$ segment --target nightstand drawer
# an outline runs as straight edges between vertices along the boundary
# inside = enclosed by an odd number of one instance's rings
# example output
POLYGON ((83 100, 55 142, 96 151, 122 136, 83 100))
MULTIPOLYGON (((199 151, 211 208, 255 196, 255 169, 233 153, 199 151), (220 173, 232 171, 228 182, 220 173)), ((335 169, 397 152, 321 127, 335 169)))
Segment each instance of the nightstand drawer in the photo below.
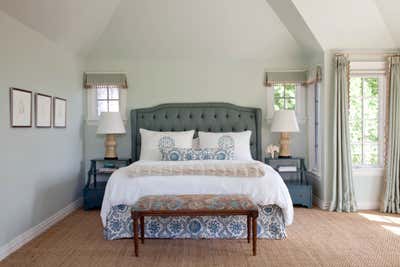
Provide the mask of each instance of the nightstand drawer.
POLYGON ((287 186, 294 205, 302 205, 306 206, 309 208, 313 207, 312 206, 312 187, 311 185, 301 184, 296 184, 288 183, 287 186))

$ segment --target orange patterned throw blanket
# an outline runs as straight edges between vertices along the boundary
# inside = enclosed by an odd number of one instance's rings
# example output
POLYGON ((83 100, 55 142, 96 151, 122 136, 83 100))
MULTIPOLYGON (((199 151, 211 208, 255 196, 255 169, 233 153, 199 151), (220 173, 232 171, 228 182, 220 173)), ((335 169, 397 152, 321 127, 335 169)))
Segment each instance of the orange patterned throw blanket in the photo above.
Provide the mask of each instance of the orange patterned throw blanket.
POLYGON ((129 166, 129 174, 131 177, 150 176, 214 176, 237 177, 263 177, 266 173, 266 165, 258 161, 232 161, 228 160, 224 161, 218 161, 209 160, 205 161, 191 161, 179 162, 175 161, 143 162, 139 161, 129 166))

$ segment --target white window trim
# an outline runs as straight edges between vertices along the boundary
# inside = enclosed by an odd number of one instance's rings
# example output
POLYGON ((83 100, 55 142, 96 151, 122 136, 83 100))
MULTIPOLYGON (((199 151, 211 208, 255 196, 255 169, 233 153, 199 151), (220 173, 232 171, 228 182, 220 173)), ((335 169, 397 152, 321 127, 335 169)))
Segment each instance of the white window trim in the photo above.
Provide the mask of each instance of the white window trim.
POLYGON ((384 173, 384 168, 382 167, 373 167, 367 166, 369 167, 359 167, 353 168, 353 176, 358 177, 383 177, 384 173))
MULTIPOLYGON (((306 102, 306 87, 299 83, 295 83, 296 87, 295 106, 296 104, 295 110, 296 116, 299 124, 305 124, 307 119, 306 116, 305 110, 306 102)), ((274 109, 274 89, 273 85, 267 87, 267 91, 266 96, 267 98, 266 117, 268 124, 272 123, 273 114, 275 110, 274 109)))
MULTIPOLYGON (((97 92, 96 88, 91 88, 89 89, 85 89, 86 93, 86 123, 89 125, 97 125, 99 120, 99 117, 97 111, 97 92)), ((119 88, 119 103, 120 111, 123 121, 127 122, 127 89, 125 89, 119 88)))
POLYGON ((310 84, 307 88, 307 116, 308 148, 308 169, 320 179, 321 161, 322 163, 321 156, 321 117, 319 117, 317 132, 318 130, 318 147, 316 151, 315 144, 315 133, 316 129, 315 124, 315 118, 317 111, 320 115, 320 103, 321 99, 320 98, 321 82, 318 82, 318 85, 310 84), (318 86, 318 105, 316 111, 315 104, 315 86, 318 86), (316 155, 319 161, 315 162, 315 157, 316 155))
POLYGON ((378 123, 379 121, 378 129, 378 133, 379 139, 378 143, 379 157, 379 164, 375 165, 366 165, 362 164, 358 165, 352 165, 353 169, 354 175, 359 176, 381 176, 384 174, 380 172, 382 172, 384 167, 385 145, 385 128, 386 116, 384 107, 386 106, 386 77, 384 72, 378 71, 369 71, 367 72, 362 71, 358 72, 351 72, 350 78, 354 77, 373 78, 378 77, 378 88, 379 106, 378 123), (364 168, 366 171, 362 171, 364 168))

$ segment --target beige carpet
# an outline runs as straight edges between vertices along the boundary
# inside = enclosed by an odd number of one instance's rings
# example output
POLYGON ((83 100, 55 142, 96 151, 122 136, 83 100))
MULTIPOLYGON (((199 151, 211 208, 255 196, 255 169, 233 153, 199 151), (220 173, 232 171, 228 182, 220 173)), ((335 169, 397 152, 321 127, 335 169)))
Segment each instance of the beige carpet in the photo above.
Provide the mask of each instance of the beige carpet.
POLYGON ((400 216, 383 214, 376 212, 363 212, 351 214, 341 213, 331 213, 317 209, 295 208, 295 223, 288 227, 288 239, 274 241, 262 239, 258 241, 258 256, 251 256, 251 246, 244 240, 146 240, 145 244, 140 246, 140 258, 133 257, 133 244, 132 240, 105 241, 102 236, 102 229, 98 211, 87 212, 80 210, 75 212, 40 236, 17 251, 1 262, 0 266, 120 266, 274 266, 400 266, 400 216))

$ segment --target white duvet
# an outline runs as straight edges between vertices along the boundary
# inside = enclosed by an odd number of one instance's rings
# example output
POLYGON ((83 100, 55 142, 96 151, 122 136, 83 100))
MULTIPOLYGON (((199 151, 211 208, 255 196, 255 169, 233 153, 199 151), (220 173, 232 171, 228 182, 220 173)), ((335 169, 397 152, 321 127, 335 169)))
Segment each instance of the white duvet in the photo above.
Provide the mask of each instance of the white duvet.
MULTIPOLYGON (((282 209, 286 225, 290 225, 293 220, 293 205, 287 187, 278 173, 268 165, 265 165, 265 171, 266 175, 262 177, 232 177, 210 176, 151 176, 133 177, 129 176, 129 167, 120 168, 112 174, 107 184, 101 210, 101 216, 103 224, 105 226, 107 216, 112 206, 123 204, 128 205, 132 205, 141 197, 147 195, 170 194, 248 194, 258 205, 269 205, 274 204, 278 206, 282 209)), ((168 164, 174 165, 202 163, 201 161, 169 161, 168 164)), ((166 161, 138 161, 129 166, 140 164, 164 164, 165 166, 166 161)), ((233 161, 212 161, 208 161, 213 164, 232 164, 233 161)), ((240 163, 244 161, 234 161, 240 163)))

